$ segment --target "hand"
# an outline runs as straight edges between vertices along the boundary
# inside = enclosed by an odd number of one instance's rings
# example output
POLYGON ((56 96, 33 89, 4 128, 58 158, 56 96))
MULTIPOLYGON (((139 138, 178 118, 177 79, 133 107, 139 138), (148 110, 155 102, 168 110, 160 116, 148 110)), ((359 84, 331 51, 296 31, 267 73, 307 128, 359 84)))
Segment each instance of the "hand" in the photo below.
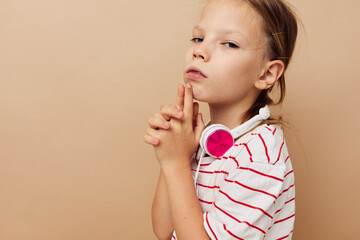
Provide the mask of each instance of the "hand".
POLYGON ((159 129, 154 133, 160 142, 154 147, 157 158, 161 166, 172 163, 185 161, 190 162, 190 158, 198 146, 201 134, 205 127, 201 113, 198 113, 198 105, 193 103, 193 97, 192 88, 189 83, 186 87, 183 99, 183 118, 179 119, 175 118, 171 118, 170 121, 171 127, 167 129, 159 129))
MULTIPOLYGON (((183 115, 184 101, 184 96, 185 90, 184 85, 179 85, 177 95, 175 106, 166 104, 160 107, 161 112, 157 113, 148 119, 149 127, 144 137, 144 141, 149 144, 154 146, 159 144, 161 142, 157 136, 157 132, 154 130, 165 129, 170 129, 170 122, 169 122, 171 118, 182 119, 183 115)), ((194 102, 194 117, 198 112, 199 107, 198 103, 194 102)))

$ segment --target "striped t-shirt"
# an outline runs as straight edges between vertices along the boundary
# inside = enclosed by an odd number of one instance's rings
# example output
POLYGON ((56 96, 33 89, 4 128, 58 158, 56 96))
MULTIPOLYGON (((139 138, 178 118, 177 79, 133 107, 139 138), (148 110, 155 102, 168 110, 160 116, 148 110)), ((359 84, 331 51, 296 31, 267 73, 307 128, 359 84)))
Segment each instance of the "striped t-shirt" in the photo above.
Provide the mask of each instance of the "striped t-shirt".
MULTIPOLYGON (((283 133, 280 126, 263 124, 236 140, 234 145, 221 158, 203 157, 197 181, 198 198, 203 210, 204 226, 210 238, 222 240, 226 239, 269 240, 291 239, 293 231, 295 216, 295 197, 294 174, 283 133)), ((198 164, 200 153, 196 153, 191 164, 194 177, 198 164)), ((176 239, 175 232, 171 239, 176 239)))

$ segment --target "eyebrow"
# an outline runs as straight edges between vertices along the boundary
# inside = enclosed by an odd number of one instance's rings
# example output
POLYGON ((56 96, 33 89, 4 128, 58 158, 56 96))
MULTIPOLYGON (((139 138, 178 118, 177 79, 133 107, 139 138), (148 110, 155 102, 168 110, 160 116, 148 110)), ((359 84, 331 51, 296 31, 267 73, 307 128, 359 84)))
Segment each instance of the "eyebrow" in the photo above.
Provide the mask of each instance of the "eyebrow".
MULTIPOLYGON (((221 32, 225 34, 236 34, 240 35, 247 40, 248 40, 246 36, 242 31, 238 30, 227 29, 223 29, 221 32)), ((192 29, 195 30, 204 31, 202 27, 201 29, 201 26, 197 25, 192 29)))

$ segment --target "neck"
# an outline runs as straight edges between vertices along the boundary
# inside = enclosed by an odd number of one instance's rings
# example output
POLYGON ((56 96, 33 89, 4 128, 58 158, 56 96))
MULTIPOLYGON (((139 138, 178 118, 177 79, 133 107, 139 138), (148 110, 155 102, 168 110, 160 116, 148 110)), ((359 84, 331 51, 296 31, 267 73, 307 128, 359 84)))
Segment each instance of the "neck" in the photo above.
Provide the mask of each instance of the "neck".
POLYGON ((241 102, 243 103, 227 104, 210 104, 209 102, 209 109, 211 121, 211 124, 221 124, 229 128, 230 129, 232 129, 238 126, 244 122, 245 122, 245 119, 243 119, 245 113, 251 106, 252 102, 247 103, 241 102))

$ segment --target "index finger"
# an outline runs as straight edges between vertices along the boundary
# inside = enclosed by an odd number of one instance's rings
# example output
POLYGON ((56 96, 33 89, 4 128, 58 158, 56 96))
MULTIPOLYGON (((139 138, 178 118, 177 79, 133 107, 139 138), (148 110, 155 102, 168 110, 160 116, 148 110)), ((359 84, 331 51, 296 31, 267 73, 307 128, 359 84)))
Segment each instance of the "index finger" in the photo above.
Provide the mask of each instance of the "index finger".
POLYGON ((193 90, 191 85, 189 84, 187 84, 185 88, 184 105, 184 118, 189 119, 191 122, 193 118, 193 90))
POLYGON ((177 107, 181 110, 185 109, 184 108, 184 85, 180 84, 178 87, 178 90, 176 100, 176 104, 175 102, 176 107, 177 107))

